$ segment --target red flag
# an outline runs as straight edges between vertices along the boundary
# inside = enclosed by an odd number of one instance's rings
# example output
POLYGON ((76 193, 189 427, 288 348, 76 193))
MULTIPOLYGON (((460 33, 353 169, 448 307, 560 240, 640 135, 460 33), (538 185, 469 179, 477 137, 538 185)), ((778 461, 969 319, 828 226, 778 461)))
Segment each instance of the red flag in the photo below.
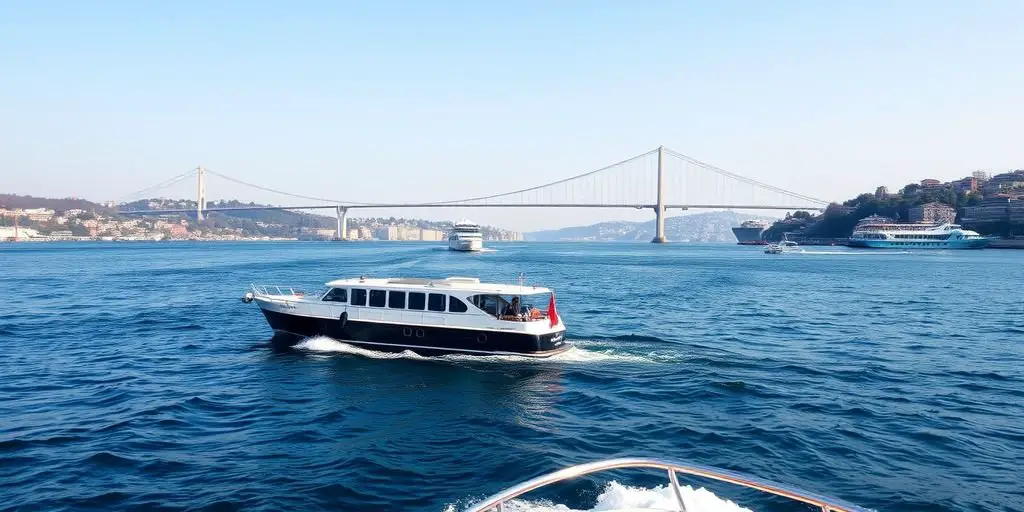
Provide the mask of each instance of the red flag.
POLYGON ((550 322, 550 326, 553 327, 558 324, 559 320, 556 309, 554 292, 550 297, 547 314, 550 322))

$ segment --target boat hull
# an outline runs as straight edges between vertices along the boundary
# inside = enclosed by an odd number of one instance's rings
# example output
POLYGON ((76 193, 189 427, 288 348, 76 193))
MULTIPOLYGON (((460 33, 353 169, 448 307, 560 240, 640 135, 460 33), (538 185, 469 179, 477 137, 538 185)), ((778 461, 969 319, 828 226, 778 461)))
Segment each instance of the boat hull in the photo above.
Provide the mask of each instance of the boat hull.
POLYGON ((736 238, 739 245, 762 245, 767 244, 767 241, 763 240, 762 236, 766 228, 764 227, 733 227, 732 230, 736 238))
POLYGON ((483 247, 482 241, 477 239, 467 240, 469 239, 462 239, 458 240, 449 240, 449 249, 453 251, 468 252, 472 252, 481 251, 483 247))
POLYGON ((469 329, 446 326, 420 326, 356 320, 329 319, 283 313, 261 308, 268 323, 275 332, 293 336, 296 342, 305 338, 324 336, 367 349, 390 352, 400 352, 408 350, 424 356, 452 354, 487 355, 517 355, 542 358, 560 353, 571 348, 564 340, 564 330, 540 335, 522 333, 469 329))
POLYGON ((921 241, 909 240, 885 240, 855 239, 851 238, 848 242, 848 247, 863 248, 890 249, 980 249, 989 245, 989 239, 945 240, 938 241, 934 240, 921 241))

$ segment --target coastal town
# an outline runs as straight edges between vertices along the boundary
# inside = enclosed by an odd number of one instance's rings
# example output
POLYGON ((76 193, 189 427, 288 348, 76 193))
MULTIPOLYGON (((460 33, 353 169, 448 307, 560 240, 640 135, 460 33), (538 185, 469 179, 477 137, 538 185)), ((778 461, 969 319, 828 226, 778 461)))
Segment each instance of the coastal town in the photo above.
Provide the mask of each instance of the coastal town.
MULTIPOLYGON (((212 214, 202 221, 185 215, 135 216, 119 215, 113 212, 113 205, 108 204, 89 209, 79 208, 60 209, 43 207, 25 208, 0 207, 0 241, 17 242, 80 241, 181 241, 334 240, 337 236, 336 229, 327 226, 331 220, 325 217, 287 212, 262 220, 218 214, 212 214)), ((351 219, 349 223, 348 240, 359 241, 374 240, 440 242, 446 239, 451 223, 390 218, 351 219)), ((524 236, 519 232, 484 226, 482 230, 485 239, 491 241, 520 241, 524 236)))

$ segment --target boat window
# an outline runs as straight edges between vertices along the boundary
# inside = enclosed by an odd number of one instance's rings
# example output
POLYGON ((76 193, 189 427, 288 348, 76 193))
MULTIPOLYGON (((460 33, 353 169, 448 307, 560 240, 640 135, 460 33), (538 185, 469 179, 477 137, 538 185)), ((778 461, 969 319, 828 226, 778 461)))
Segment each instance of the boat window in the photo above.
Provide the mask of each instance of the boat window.
POLYGON ((367 299, 367 291, 364 289, 351 289, 351 304, 358 306, 365 306, 367 299))
POLYGON ((402 291, 390 291, 389 294, 388 307, 395 309, 404 309, 406 300, 406 292, 402 291))
POLYGON ((323 297, 322 301, 341 302, 348 302, 347 293, 347 289, 341 288, 333 288, 323 297))
POLYGON ((428 308, 431 311, 437 311, 442 312, 446 310, 446 295, 443 294, 429 293, 428 308))
POLYGON ((468 311, 468 307, 464 302, 459 299, 455 297, 449 297, 449 312, 460 313, 468 311))
POLYGON ((372 307, 384 307, 386 300, 386 291, 382 290, 369 290, 369 305, 372 307))
POLYGON ((421 292, 409 292, 408 297, 408 308, 412 310, 419 310, 421 311, 425 309, 426 298, 426 294, 421 292))
POLYGON ((494 316, 498 316, 504 314, 509 305, 510 301, 498 295, 486 295, 482 294, 471 296, 469 299, 472 304, 485 312, 494 316))

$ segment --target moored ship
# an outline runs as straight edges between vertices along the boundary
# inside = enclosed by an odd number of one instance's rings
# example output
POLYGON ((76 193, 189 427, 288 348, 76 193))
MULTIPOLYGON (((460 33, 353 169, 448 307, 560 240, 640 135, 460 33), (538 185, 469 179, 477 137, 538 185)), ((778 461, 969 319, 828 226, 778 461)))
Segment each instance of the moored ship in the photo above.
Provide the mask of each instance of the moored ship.
POLYGON ((763 239, 762 235, 769 226, 768 222, 757 220, 746 220, 738 227, 733 227, 732 231, 739 245, 766 245, 767 241, 763 239))
POLYGON ((467 220, 460 220, 454 224, 453 228, 448 237, 449 245, 449 249, 455 251, 466 251, 470 252, 481 251, 483 247, 483 235, 480 228, 477 224, 467 220))
POLYGON ((956 224, 947 223, 938 225, 924 224, 910 224, 875 222, 858 223, 848 241, 848 245, 852 247, 875 248, 886 248, 955 249, 977 249, 985 247, 989 244, 989 239, 974 231, 965 229, 956 224))
POLYGON ((322 335, 370 350, 397 352, 408 350, 424 356, 447 354, 512 355, 547 357, 565 351, 570 347, 565 340, 565 325, 557 314, 553 290, 539 286, 482 283, 476 278, 452 277, 441 279, 359 277, 328 282, 326 292, 306 294, 289 287, 252 285, 243 298, 244 302, 256 302, 273 331, 299 340, 322 335), (534 306, 534 300, 547 301, 546 312, 534 306))

